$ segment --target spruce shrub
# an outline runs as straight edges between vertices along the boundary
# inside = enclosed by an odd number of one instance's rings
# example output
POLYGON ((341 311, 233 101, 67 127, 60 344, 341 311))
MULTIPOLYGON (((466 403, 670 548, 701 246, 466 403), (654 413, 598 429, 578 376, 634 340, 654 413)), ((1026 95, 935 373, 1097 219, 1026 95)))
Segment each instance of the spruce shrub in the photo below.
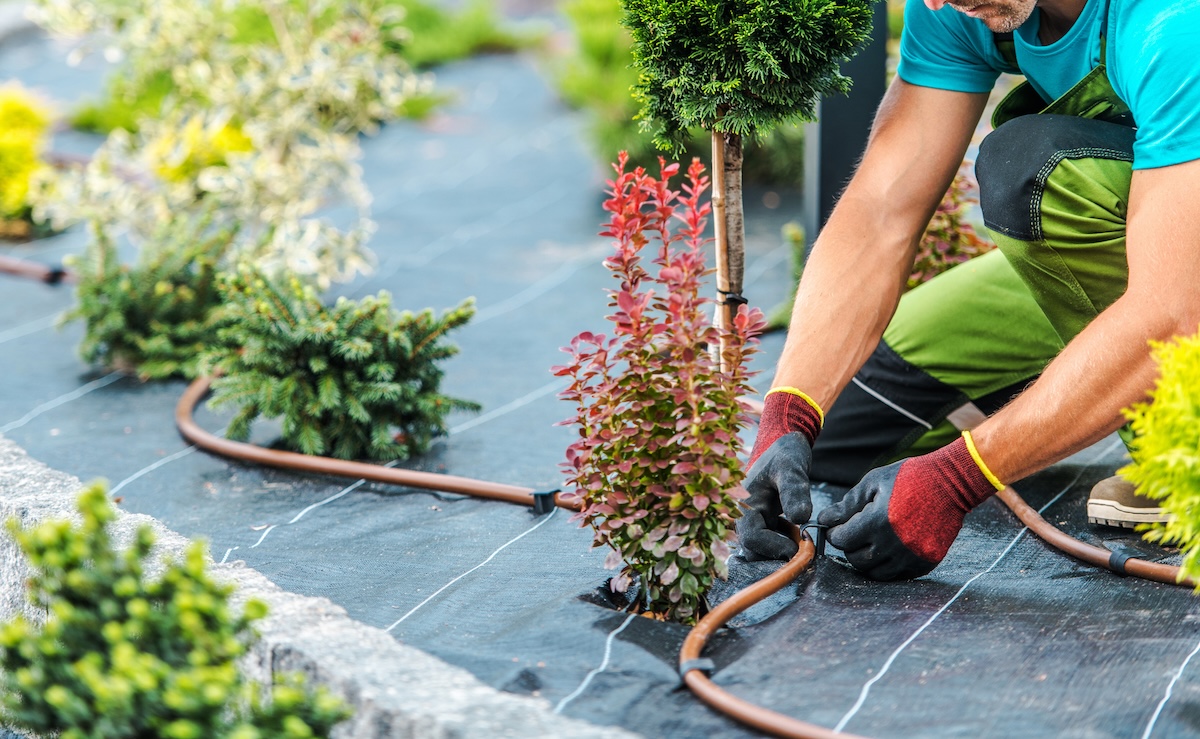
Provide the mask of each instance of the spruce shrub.
POLYGON ((222 300, 217 285, 218 266, 230 247, 235 232, 230 229, 214 229, 208 216, 189 217, 185 213, 164 222, 141 250, 136 266, 121 263, 116 242, 104 226, 93 223, 93 236, 82 258, 68 258, 68 265, 75 269, 78 281, 76 305, 63 316, 61 323, 83 320, 86 332, 78 351, 84 360, 138 375, 142 380, 175 377, 195 378, 202 350, 213 340, 212 312, 222 300))
POLYGON ((83 522, 51 521, 25 531, 13 520, 7 525, 32 565, 29 602, 47 617, 40 626, 19 615, 0 628, 0 720, 10 727, 65 739, 134 739, 146 736, 173 739, 285 739, 328 736, 333 726, 349 715, 342 702, 322 689, 309 693, 298 677, 285 678, 272 689, 273 700, 265 704, 260 697, 262 687, 242 676, 236 663, 256 637, 251 625, 267 613, 264 603, 250 600, 241 614, 234 613, 228 603, 233 587, 215 583, 208 575, 203 545, 191 544, 183 562, 167 562, 160 576, 150 578, 145 569, 155 538, 145 525, 138 530, 129 550, 116 550, 108 527, 116 516, 102 484, 84 490, 77 505, 83 522))
POLYGON ((764 324, 761 312, 741 306, 730 329, 724 333, 728 369, 724 370, 705 346, 716 346, 723 336, 709 321, 706 298, 700 296, 701 279, 706 273, 703 233, 712 204, 699 202, 709 183, 698 160, 693 160, 680 194, 668 186, 679 165, 662 165, 660 179, 638 168, 628 172, 622 155, 604 207, 613 215, 602 235, 614 239, 614 253, 604 262, 619 283, 610 300, 613 337, 583 331, 565 349, 572 361, 552 371, 572 381, 560 397, 575 404, 574 415, 562 423, 576 426, 579 437, 568 449, 564 470, 584 503, 579 518, 594 530, 593 546, 611 547, 606 567, 625 566, 609 583, 615 592, 624 592, 637 580, 645 608, 661 617, 691 623, 702 613, 704 596, 716 578, 726 576, 735 519, 741 516, 737 501, 744 498, 738 432, 747 421, 738 398, 750 393, 744 359, 752 354, 764 324), (653 273, 643 265, 642 250, 651 247, 653 273))
POLYGON ((1182 575, 1200 579, 1200 334, 1164 343, 1153 343, 1153 353, 1161 371, 1149 402, 1137 404, 1127 411, 1134 435, 1130 451, 1133 462, 1118 472, 1136 486, 1139 492, 1160 501, 1164 511, 1173 517, 1169 522, 1148 527, 1145 538, 1159 543, 1179 546, 1183 551, 1182 575))
POLYGON ((446 432, 445 416, 453 410, 478 410, 478 404, 441 394, 441 362, 458 351, 444 336, 474 316, 473 299, 436 316, 430 308, 418 313, 394 311, 387 291, 355 301, 340 297, 332 308, 323 305, 314 289, 293 278, 281 287, 247 267, 221 280, 225 304, 217 313, 217 346, 205 355, 205 366, 218 377, 213 381, 213 407, 234 405, 238 409, 226 432, 231 439, 247 439, 252 421, 259 417, 282 417, 282 440, 286 446, 304 453, 350 459, 395 460, 426 451, 434 437, 446 432))

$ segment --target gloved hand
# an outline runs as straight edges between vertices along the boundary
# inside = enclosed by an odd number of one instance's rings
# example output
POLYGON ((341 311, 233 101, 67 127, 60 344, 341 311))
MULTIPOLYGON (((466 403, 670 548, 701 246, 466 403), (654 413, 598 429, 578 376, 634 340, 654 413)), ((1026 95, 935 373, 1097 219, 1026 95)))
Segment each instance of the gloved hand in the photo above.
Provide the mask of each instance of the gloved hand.
POLYGON ((823 414, 814 401, 793 388, 775 388, 766 395, 758 433, 749 461, 749 472, 744 485, 750 496, 742 503, 744 516, 738 520, 738 533, 746 559, 790 559, 797 552, 797 546, 787 533, 786 523, 779 516, 799 525, 807 523, 812 511, 809 476, 812 452, 811 448, 823 421, 823 414))
POLYGON ((969 432, 964 432, 963 437, 937 451, 872 470, 837 504, 822 511, 817 522, 831 527, 827 533, 828 541, 843 551, 853 567, 872 579, 887 580, 915 578, 928 573, 941 562, 961 528, 968 512, 1003 487, 975 452, 969 432))

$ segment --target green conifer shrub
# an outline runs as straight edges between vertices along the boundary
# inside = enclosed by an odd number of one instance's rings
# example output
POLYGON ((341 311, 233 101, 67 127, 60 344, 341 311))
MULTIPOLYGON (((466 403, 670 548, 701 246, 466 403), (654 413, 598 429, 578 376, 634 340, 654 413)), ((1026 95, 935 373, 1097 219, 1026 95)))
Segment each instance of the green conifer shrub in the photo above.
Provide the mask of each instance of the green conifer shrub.
POLYGON ((761 312, 742 305, 725 337, 727 362, 725 370, 705 347, 717 344, 722 333, 710 323, 707 308, 711 301, 700 296, 701 279, 706 273, 703 233, 712 204, 699 202, 709 183, 698 160, 693 160, 681 193, 670 189, 668 182, 680 166, 663 164, 659 179, 639 168, 627 173, 622 155, 604 207, 612 214, 603 235, 614 239, 614 253, 604 262, 620 285, 611 295, 613 337, 583 331, 565 349, 572 361, 552 371, 572 381, 560 397, 574 404, 574 415, 562 423, 575 426, 580 437, 568 448, 564 471, 584 502, 579 518, 594 529, 593 546, 611 547, 606 567, 625 566, 609 583, 615 592, 625 592, 637 577, 646 609, 659 616, 690 623, 702 615, 703 598, 716 577, 725 577, 739 501, 743 497, 738 431, 747 422, 738 398, 751 392, 743 359, 753 353, 764 323, 761 312), (655 271, 645 268, 641 251, 649 246, 655 271))
POLYGON ((688 129, 694 126, 744 137, 780 124, 814 119, 816 102, 821 96, 848 92, 850 80, 839 73, 839 66, 864 40, 871 29, 873 0, 623 0, 626 11, 624 22, 634 37, 634 56, 640 75, 634 91, 642 106, 642 117, 664 145, 676 145, 688 129))
POLYGON ((241 614, 232 612, 228 600, 234 588, 214 582, 207 572, 205 550, 199 542, 190 546, 183 562, 168 562, 158 578, 148 577, 145 567, 155 539, 149 527, 140 527, 129 550, 116 550, 108 527, 116 516, 102 484, 85 489, 77 506, 83 522, 49 521, 27 530, 10 520, 8 527, 33 567, 29 591, 30 604, 47 615, 44 624, 35 624, 19 615, 0 628, 0 721, 13 728, 68 739, 139 739, 144 736, 171 739, 285 739, 328 736, 333 726, 349 716, 341 701, 322 689, 311 694, 297 677, 284 678, 274 689, 271 703, 260 700, 261 687, 243 677, 236 663, 256 637, 251 625, 267 613, 263 602, 249 600, 241 614))
POLYGON ((64 315, 61 322, 84 321, 86 331, 78 352, 85 361, 135 373, 143 380, 196 376, 201 351, 213 340, 212 313, 221 300, 217 284, 218 268, 234 238, 234 229, 213 229, 209 215, 194 217, 183 214, 164 222, 142 248, 136 265, 121 264, 116 241, 103 224, 92 224, 93 236, 82 258, 68 259, 78 278, 77 304, 64 315))
POLYGON ((1134 435, 1130 451, 1133 462, 1118 472, 1137 486, 1138 492, 1160 501, 1162 508, 1173 518, 1165 524, 1156 524, 1145 533, 1147 539, 1164 544, 1180 546, 1184 554, 1182 566, 1183 575, 1200 579, 1200 334, 1164 343, 1153 343, 1153 353, 1161 371, 1149 402, 1137 404, 1127 411, 1134 435))
MULTIPOLYGON (((637 117, 639 106, 632 92, 639 76, 633 65, 633 42, 628 30, 621 26, 621 0, 571 0, 563 7, 575 37, 574 49, 557 63, 556 83, 560 93, 569 104, 588 113, 594 150, 606 163, 618 151, 627 151, 630 167, 640 166, 653 170, 660 152, 652 133, 642 130, 637 117)), ((786 125, 765 133, 747 146, 744 166, 745 180, 758 183, 799 186, 803 178, 803 129, 797 125, 786 125)), ((711 146, 708 133, 698 127, 692 127, 684 138, 681 159, 707 158, 711 146)))
POLYGON ((473 299, 437 315, 429 308, 418 313, 394 311, 387 291, 355 301, 340 297, 332 308, 322 304, 313 288, 293 279, 281 288, 251 269, 245 268, 221 281, 225 303, 218 313, 217 345, 205 355, 205 364, 215 375, 211 405, 238 407, 226 433, 233 439, 247 439, 252 421, 260 416, 282 418, 283 444, 302 453, 352 459, 395 460, 426 451, 433 438, 446 432, 445 418, 453 410, 479 410, 477 404, 441 394, 441 362, 459 351, 444 336, 474 316, 473 299))
MULTIPOLYGON (((871 28, 873 0, 622 0, 626 11, 623 22, 634 38, 634 61, 639 74, 634 90, 641 107, 639 117, 660 146, 678 149, 690 128, 698 126, 711 132, 715 189, 715 229, 718 255, 717 289, 725 294, 741 295, 744 268, 743 139, 770 131, 781 124, 813 120, 820 96, 846 92, 851 81, 840 73, 839 66, 867 37, 871 28)), ((735 302, 721 302, 717 317, 718 326, 731 326, 735 302)))

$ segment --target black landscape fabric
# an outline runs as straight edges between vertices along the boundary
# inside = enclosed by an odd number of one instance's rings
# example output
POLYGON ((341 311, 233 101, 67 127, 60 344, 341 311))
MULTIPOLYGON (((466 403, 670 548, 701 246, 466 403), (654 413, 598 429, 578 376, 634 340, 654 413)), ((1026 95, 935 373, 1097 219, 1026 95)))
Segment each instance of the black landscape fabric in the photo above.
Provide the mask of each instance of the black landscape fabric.
MULTIPOLYGON (((144 383, 84 367, 74 355, 80 328, 53 329, 54 316, 71 304, 70 290, 0 276, 0 432, 49 465, 88 479, 106 477, 126 510, 151 514, 185 535, 207 537, 216 561, 243 560, 289 590, 329 598, 360 620, 469 671, 496 688, 542 697, 562 713, 656 737, 757 736, 705 707, 680 685, 675 666, 686 628, 635 617, 600 606, 604 557, 563 510, 539 518, 519 507, 443 494, 252 467, 192 450, 176 435, 171 414, 183 383, 144 383)), ((718 635, 708 653, 718 665, 714 680, 735 694, 795 717, 862 735, 885 737, 1182 737, 1200 734, 1200 664, 1187 663, 1200 638, 1200 605, 1188 590, 1123 578, 1071 561, 1027 533, 997 500, 974 512, 944 565, 916 582, 881 584, 866 581, 840 564, 835 550, 785 591, 746 613, 718 635)), ((447 364, 446 392, 483 403, 483 414, 454 417, 452 434, 410 467, 544 489, 560 484, 557 468, 573 431, 551 425, 569 413, 547 368, 562 360, 557 348, 581 330, 604 330, 606 273, 598 203, 604 172, 585 149, 584 122, 555 99, 533 59, 481 58, 439 70, 438 84, 459 95, 431 125, 397 124, 364 141, 366 178, 375 198, 377 273, 338 290, 353 297, 387 288, 400 308, 447 307, 475 294, 480 315, 453 337, 463 352, 447 364)), ((1097 544, 1134 546, 1154 560, 1166 556, 1134 535, 1088 526, 1083 508, 1087 489, 1124 462, 1123 447, 1111 439, 1017 486, 1053 523, 1097 544)), ((778 208, 766 208, 762 192, 748 194, 748 296, 765 309, 787 296, 790 271, 779 228, 799 214, 798 194, 784 192, 778 208)), ((16 78, 66 102, 97 92, 104 67, 65 67, 63 50, 35 33, 0 42, 0 80, 16 78)), ((76 230, 32 245, 3 245, 0 253, 51 262, 82 249, 87 234, 76 230)), ((732 579, 713 595, 717 601, 774 566, 734 561, 732 579)), ((55 148, 87 152, 98 139, 64 133, 55 148)), ((769 372, 783 340, 772 335, 755 363, 769 372)), ((218 432, 228 418, 200 410, 200 423, 218 432)), ((256 428, 256 441, 270 444, 275 432, 268 422, 256 428)), ((821 490, 822 504, 840 491, 821 490)))

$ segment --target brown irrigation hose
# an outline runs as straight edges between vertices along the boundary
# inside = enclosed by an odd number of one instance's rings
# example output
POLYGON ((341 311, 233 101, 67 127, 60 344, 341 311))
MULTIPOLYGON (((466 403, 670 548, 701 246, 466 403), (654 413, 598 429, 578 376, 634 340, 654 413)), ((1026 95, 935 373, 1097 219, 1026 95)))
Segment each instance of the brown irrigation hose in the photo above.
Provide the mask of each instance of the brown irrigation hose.
POLYGON ((8 256, 0 256, 0 273, 12 274, 16 276, 34 279, 49 284, 57 284, 63 282, 75 282, 75 275, 60 267, 52 267, 36 262, 8 256))
POLYGON ((175 419, 181 435, 199 448, 224 456, 274 467, 357 478, 398 485, 456 493, 530 506, 542 513, 542 500, 561 508, 577 511, 582 507, 576 499, 551 492, 540 492, 527 488, 448 475, 392 468, 378 465, 269 449, 252 444, 234 441, 217 436, 200 427, 193 418, 193 411, 207 393, 212 379, 205 377, 196 380, 186 389, 176 406, 175 419))
POLYGON ((1010 487, 1006 487, 998 496, 1027 527, 1050 545, 1071 556, 1090 564, 1110 570, 1121 575, 1130 575, 1160 583, 1184 585, 1195 588, 1197 584, 1192 578, 1181 578, 1180 567, 1135 558, 1120 550, 1113 551, 1083 542, 1068 535, 1046 521, 1010 487))
MULTIPOLYGON (((211 378, 199 378, 188 387, 176 406, 176 423, 183 437, 198 447, 228 457, 282 468, 365 479, 398 485, 451 492, 541 508, 542 501, 571 510, 581 510, 579 501, 550 492, 541 493, 528 488, 480 481, 462 477, 391 468, 382 466, 268 449, 219 437, 201 428, 193 419, 193 411, 209 390, 211 378)), ((748 587, 713 609, 688 633, 680 653, 680 668, 685 684, 708 706, 748 725, 772 735, 797 739, 858 739, 853 735, 841 733, 784 715, 732 695, 707 678, 702 652, 712 634, 736 615, 787 586, 814 561, 815 546, 798 528, 793 534, 799 546, 797 554, 774 573, 748 587)), ((1077 540, 1048 523, 1010 487, 997 494, 1025 526, 1054 547, 1089 564, 1157 582, 1197 587, 1191 578, 1180 579, 1180 568, 1135 558, 1120 550, 1115 552, 1077 540)))
POLYGON ((815 552, 814 543, 797 530, 793 533, 799 546, 797 554, 774 573, 742 590, 709 612, 687 635, 680 653, 680 669, 685 683, 700 699, 714 709, 748 725, 776 736, 800 739, 857 739, 853 735, 837 732, 781 714, 737 697, 725 691, 710 680, 699 665, 702 651, 711 635, 733 617, 788 585, 813 561, 815 552))

